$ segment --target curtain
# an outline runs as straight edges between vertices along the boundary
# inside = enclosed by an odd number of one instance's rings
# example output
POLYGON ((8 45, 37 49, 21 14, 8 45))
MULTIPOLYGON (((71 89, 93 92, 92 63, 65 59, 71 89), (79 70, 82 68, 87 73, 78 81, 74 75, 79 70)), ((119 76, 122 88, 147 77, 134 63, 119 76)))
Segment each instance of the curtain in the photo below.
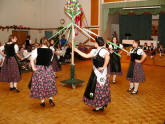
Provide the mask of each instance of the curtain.
POLYGON ((159 19, 159 29, 158 34, 159 32, 159 38, 160 44, 162 44, 165 48, 165 14, 160 14, 159 19))
POLYGON ((129 39, 136 40, 149 40, 151 39, 152 31, 152 15, 148 14, 150 15, 120 15, 119 23, 120 37, 120 41, 124 40, 122 39, 126 39, 128 38, 127 36, 129 35, 129 39))

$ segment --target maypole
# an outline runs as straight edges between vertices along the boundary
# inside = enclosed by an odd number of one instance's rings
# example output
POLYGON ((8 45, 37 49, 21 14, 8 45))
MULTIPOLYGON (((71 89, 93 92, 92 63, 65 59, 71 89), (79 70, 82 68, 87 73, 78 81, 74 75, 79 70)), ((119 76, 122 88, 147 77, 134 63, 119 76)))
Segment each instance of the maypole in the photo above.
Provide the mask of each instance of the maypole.
POLYGON ((72 55, 71 62, 70 75, 70 79, 65 80, 61 81, 61 84, 64 84, 62 85, 67 84, 72 85, 73 90, 75 87, 76 89, 76 85, 78 84, 82 84, 83 86, 84 82, 84 81, 77 79, 75 79, 75 69, 74 56, 75 40, 75 20, 76 16, 80 15, 81 13, 81 7, 77 0, 67 0, 65 4, 65 11, 66 13, 71 19, 72 20, 71 25, 67 25, 70 27, 64 29, 69 29, 69 28, 71 29, 69 33, 69 35, 68 33, 69 36, 71 31, 72 37, 72 41, 71 39, 72 45, 72 55))
MULTIPOLYGON (((71 62, 70 75, 70 79, 65 80, 61 81, 61 83, 62 85, 67 84, 72 85, 73 90, 76 86, 78 84, 82 84, 83 86, 84 82, 84 81, 77 79, 75 79, 75 69, 74 56, 75 40, 75 29, 79 30, 80 31, 86 35, 87 37, 92 39, 94 40, 96 39, 91 36, 94 35, 97 37, 98 35, 91 31, 85 28, 83 28, 79 26, 76 24, 75 23, 75 18, 81 14, 82 13, 82 9, 80 3, 79 4, 78 0, 66 0, 64 9, 66 14, 71 18, 71 23, 67 25, 51 37, 50 36, 49 40, 56 36, 60 34, 65 33, 68 31, 69 31, 67 39, 68 41, 71 34, 72 38, 72 41, 71 39, 72 45, 72 55, 71 62)), ((125 49, 121 48, 115 44, 109 41, 105 41, 108 43, 110 43, 110 44, 115 46, 126 52, 128 52, 125 49)), ((120 56, 119 54, 115 53, 116 54, 119 56, 120 56)))

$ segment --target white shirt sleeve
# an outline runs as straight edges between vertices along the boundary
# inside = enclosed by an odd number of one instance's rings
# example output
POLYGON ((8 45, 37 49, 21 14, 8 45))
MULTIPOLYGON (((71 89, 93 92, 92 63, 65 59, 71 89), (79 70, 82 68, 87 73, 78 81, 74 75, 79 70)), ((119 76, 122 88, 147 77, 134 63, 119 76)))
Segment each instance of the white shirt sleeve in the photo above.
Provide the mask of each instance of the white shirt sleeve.
POLYGON ((143 49, 138 49, 137 54, 139 55, 143 55, 144 52, 143 49))
POLYGON ((123 45, 121 44, 119 44, 119 46, 122 50, 123 49, 123 45))
POLYGON ((17 44, 15 44, 14 47, 15 53, 18 53, 19 52, 19 48, 17 44))
POLYGON ((4 46, 1 46, 0 49, 2 52, 4 50, 4 46))
POLYGON ((109 55, 109 54, 108 50, 104 49, 101 49, 101 51, 99 53, 100 56, 104 58, 106 53, 107 54, 109 55))
POLYGON ((110 43, 109 48, 112 49, 112 45, 110 43))
POLYGON ((54 52, 55 50, 51 45, 50 49, 54 52))
POLYGON ((36 59, 37 57, 37 48, 33 50, 31 54, 31 58, 36 59))
POLYGON ((94 56, 95 56, 97 50, 96 49, 92 49, 89 54, 93 57, 94 56))

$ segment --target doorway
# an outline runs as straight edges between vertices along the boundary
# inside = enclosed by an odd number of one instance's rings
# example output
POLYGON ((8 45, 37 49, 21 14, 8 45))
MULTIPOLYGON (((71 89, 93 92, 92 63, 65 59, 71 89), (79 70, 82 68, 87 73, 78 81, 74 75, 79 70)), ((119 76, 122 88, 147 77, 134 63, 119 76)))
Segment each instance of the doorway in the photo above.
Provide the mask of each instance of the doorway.
POLYGON ((24 45, 28 35, 28 31, 17 31, 13 30, 12 33, 12 34, 16 36, 18 40, 17 41, 18 46, 21 47, 23 45, 24 45))

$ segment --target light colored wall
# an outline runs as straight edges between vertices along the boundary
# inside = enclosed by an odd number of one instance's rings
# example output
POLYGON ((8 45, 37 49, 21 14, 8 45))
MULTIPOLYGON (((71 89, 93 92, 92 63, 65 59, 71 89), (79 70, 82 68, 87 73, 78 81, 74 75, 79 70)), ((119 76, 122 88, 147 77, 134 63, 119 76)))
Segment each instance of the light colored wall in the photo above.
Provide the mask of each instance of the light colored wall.
MULTIPOLYGON (((64 13, 64 4, 65 0, 0 0, 0 25, 4 26, 13 25, 21 25, 29 27, 44 28, 55 28, 61 26, 60 21, 60 19, 64 18, 66 22, 64 25, 69 23, 70 21, 69 17, 64 13)), ((90 18, 91 4, 90 0, 79 0, 82 5, 83 8, 87 19, 88 24, 90 24, 90 18)), ((44 31, 38 32, 40 31, 29 31, 29 33, 33 42, 36 37, 39 40, 43 35, 44 37, 44 31)), ((3 42, 7 40, 12 31, 10 29, 8 33, 7 30, 1 31, 0 29, 0 42, 3 42)), ((80 35, 75 39, 79 41, 83 41, 87 38, 80 34, 80 35)))

